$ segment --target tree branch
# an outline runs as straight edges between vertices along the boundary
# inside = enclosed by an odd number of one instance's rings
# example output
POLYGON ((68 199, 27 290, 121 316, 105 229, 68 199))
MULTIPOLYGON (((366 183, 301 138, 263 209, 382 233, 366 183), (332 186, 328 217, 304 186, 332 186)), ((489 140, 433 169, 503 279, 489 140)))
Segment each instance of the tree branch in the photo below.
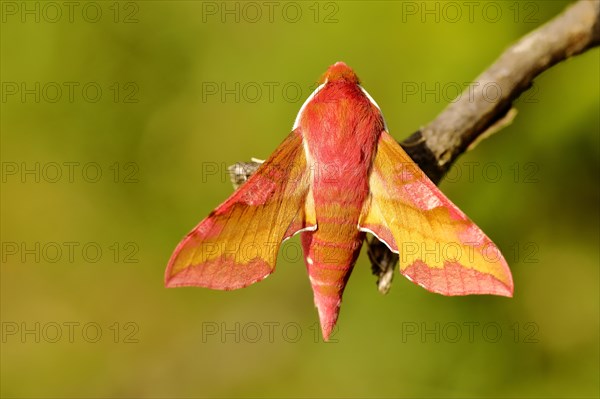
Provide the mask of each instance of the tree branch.
POLYGON ((557 63, 600 44, 600 0, 580 0, 570 6, 558 16, 525 36, 509 48, 463 92, 458 101, 450 104, 434 120, 401 143, 406 151, 433 181, 437 184, 453 163, 477 138, 505 116, 521 93, 531 87, 534 78, 557 63), (500 89, 499 97, 492 101, 486 95, 484 88, 491 83, 500 89))
MULTIPOLYGON (((497 131, 510 122, 517 112, 511 112, 513 102, 531 86, 534 78, 557 63, 600 44, 600 0, 579 0, 553 19, 525 36, 509 48, 467 88, 456 102, 450 104, 431 122, 400 143, 404 149, 434 183, 438 183, 460 155, 489 133, 497 131), (487 95, 485 88, 491 83, 501 91, 492 102, 487 95)), ((398 255, 393 253, 381 242, 374 238, 368 241, 368 252, 380 292, 385 293, 389 290, 398 255)), ((229 168, 235 187, 243 183, 258 167, 259 162, 238 162, 229 168)))

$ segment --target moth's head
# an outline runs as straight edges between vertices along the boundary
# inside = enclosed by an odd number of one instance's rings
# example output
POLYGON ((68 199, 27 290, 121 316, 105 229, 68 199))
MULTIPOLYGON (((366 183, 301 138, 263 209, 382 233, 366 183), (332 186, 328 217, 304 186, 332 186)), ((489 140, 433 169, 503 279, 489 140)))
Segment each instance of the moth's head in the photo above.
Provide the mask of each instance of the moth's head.
POLYGON ((358 85, 360 83, 359 79, 352 69, 343 62, 337 62, 330 66, 320 79, 319 84, 322 84, 326 82, 346 82, 358 85))

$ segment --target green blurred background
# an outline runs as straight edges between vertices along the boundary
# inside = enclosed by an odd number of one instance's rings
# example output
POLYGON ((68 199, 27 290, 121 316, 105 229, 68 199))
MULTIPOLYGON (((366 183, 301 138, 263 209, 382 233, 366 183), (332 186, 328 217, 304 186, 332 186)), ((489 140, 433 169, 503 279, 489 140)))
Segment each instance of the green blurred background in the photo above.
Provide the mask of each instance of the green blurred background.
POLYGON ((535 81, 534 89, 516 103, 519 113, 514 123, 463 156, 441 189, 497 243, 508 259, 515 281, 515 298, 481 297, 448 298, 427 292, 398 275, 388 296, 378 294, 364 248, 347 288, 334 342, 321 342, 310 286, 299 251, 298 236, 284 245, 275 275, 259 284, 235 292, 163 288, 163 274, 167 260, 181 237, 233 191, 223 167, 236 161, 267 157, 288 133, 299 108, 329 64, 342 60, 352 66, 383 110, 393 136, 402 139, 432 119, 453 99, 457 87, 473 80, 511 43, 560 12, 568 1, 476 2, 471 17, 464 2, 260 2, 256 3, 175 1, 66 3, 2 2, 1 51, 2 262, 1 281, 1 393, 3 397, 595 397, 599 396, 599 91, 599 53, 596 49, 556 66, 535 81))

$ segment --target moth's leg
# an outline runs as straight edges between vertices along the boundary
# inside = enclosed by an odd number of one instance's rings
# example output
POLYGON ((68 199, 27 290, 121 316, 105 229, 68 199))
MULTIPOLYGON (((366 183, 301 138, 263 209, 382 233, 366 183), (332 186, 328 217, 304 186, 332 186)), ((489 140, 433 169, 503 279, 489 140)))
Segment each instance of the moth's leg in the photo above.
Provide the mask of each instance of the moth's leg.
POLYGON ((258 162, 256 161, 260 161, 253 158, 251 162, 238 162, 228 167, 229 172, 231 181, 235 189, 239 187, 248 180, 248 179, 258 168, 264 161, 258 162))
POLYGON ((399 259, 399 255, 392 252, 389 249, 385 244, 374 237, 370 237, 367 241, 368 253, 369 258, 372 264, 372 272, 377 278, 377 283, 378 289, 381 294, 386 294, 390 290, 394 274, 394 271, 399 259))

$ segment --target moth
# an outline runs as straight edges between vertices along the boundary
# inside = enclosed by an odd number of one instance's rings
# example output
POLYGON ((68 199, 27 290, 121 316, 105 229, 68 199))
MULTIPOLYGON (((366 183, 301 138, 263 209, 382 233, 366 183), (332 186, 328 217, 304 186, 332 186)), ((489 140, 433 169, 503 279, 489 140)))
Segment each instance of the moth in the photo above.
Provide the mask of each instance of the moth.
POLYGON ((343 293, 367 234, 371 234, 399 256, 399 271, 410 280, 430 291, 446 295, 491 294, 511 297, 513 293, 513 280, 505 259, 487 236, 433 184, 390 135, 379 106, 360 84, 357 75, 344 62, 338 62, 328 68, 316 89, 303 104, 296 118, 291 132, 268 159, 225 201, 196 226, 178 245, 169 260, 165 275, 166 287, 196 286, 222 290, 242 288, 264 279, 274 271, 279 248, 282 242, 299 233, 307 270, 319 316, 323 336, 326 341, 337 321, 343 293))

